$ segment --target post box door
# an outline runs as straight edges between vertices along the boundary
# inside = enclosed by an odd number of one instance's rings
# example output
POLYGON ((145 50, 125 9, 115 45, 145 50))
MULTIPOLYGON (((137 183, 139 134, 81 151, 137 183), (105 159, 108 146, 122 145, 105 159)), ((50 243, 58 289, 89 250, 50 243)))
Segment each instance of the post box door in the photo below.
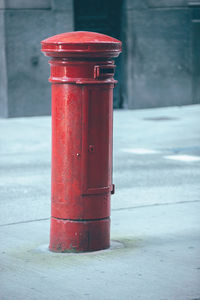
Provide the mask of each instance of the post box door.
POLYGON ((110 192, 112 189, 112 133, 113 111, 112 107, 113 103, 113 90, 112 85, 108 84, 103 85, 90 86, 90 85, 82 87, 82 169, 82 195, 97 194, 102 194, 110 192))

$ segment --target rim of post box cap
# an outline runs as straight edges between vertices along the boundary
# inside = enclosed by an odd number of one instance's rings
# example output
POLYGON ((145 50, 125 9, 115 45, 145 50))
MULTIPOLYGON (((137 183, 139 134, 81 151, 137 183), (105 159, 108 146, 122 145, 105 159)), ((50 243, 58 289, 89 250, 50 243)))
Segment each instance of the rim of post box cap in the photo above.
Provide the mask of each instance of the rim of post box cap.
POLYGON ((41 51, 47 56, 54 57, 64 57, 62 58, 75 57, 118 57, 122 50, 122 45, 121 41, 107 35, 99 33, 86 31, 75 31, 73 32, 68 32, 55 35, 42 41, 41 42, 42 47, 41 51))

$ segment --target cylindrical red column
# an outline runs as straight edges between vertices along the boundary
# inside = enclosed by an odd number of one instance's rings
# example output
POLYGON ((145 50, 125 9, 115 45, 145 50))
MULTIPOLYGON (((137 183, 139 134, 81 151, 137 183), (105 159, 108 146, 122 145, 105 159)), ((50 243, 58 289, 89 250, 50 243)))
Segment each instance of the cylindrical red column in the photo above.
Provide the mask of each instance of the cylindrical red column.
POLYGON ((115 82, 113 78, 115 65, 112 58, 117 57, 121 51, 121 42, 106 35, 90 32, 72 32, 54 36, 42 41, 42 51, 50 58, 51 71, 50 82, 52 82, 52 192, 51 213, 50 250, 58 252, 76 251, 75 252, 100 250, 108 248, 110 244, 110 195, 115 191, 112 182, 112 159, 113 89, 115 82))

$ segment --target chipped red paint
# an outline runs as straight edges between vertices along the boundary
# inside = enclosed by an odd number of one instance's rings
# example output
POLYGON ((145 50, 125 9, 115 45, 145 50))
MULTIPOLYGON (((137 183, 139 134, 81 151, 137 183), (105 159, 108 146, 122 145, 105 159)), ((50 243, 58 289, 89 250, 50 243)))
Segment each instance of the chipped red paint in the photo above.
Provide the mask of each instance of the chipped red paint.
POLYGON ((42 41, 42 50, 47 56, 54 57, 50 60, 51 70, 50 82, 52 82, 52 195, 50 245, 50 250, 58 252, 77 251, 93 251, 108 248, 110 243, 110 195, 115 191, 112 182, 112 159, 113 89, 115 82, 113 78, 115 65, 112 58, 118 56, 121 51, 121 42, 106 35, 90 32, 73 32, 58 35, 42 41))

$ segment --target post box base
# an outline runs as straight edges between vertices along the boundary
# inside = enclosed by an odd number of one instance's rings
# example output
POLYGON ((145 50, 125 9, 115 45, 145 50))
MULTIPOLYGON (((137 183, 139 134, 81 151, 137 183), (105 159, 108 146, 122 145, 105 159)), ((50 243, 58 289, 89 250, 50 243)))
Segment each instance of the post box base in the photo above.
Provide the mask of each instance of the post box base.
POLYGON ((95 220, 79 220, 81 221, 73 220, 65 220, 59 219, 52 217, 51 221, 50 242, 49 249, 54 252, 85 252, 101 250, 106 249, 110 247, 110 218, 95 220))

